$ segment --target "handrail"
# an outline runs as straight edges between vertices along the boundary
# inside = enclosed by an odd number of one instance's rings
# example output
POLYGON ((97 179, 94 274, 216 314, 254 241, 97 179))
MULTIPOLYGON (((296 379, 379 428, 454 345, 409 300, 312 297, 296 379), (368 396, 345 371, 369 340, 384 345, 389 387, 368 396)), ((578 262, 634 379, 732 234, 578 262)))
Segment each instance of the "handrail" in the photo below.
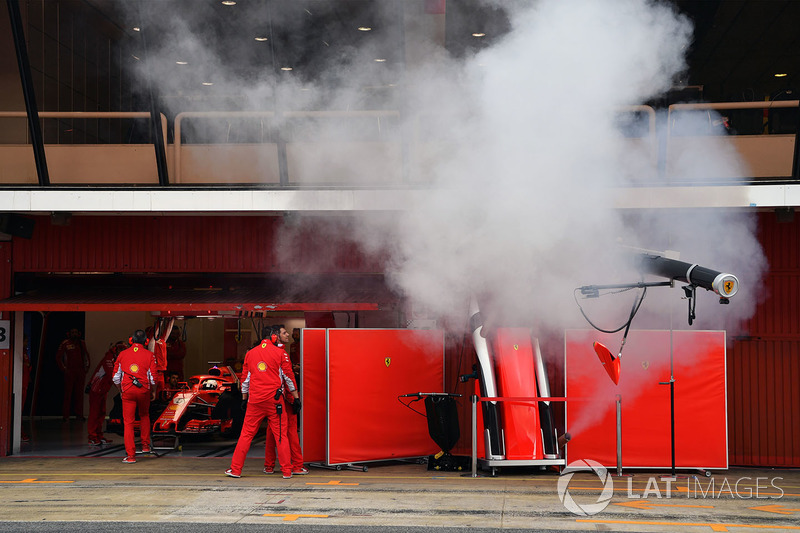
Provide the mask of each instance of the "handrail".
POLYGON ((630 111, 637 112, 635 111, 643 112, 647 113, 648 117, 648 125, 649 137, 654 140, 656 136, 656 113, 652 106, 644 105, 631 105, 633 106, 628 106, 618 109, 618 111, 630 111))
POLYGON ((776 108, 785 108, 798 107, 800 100, 780 100, 778 101, 742 102, 699 103, 689 103, 673 104, 669 106, 669 110, 698 109, 753 109, 776 108))
MULTIPOLYGON (((75 118, 79 119, 102 118, 150 118, 151 114, 148 112, 104 112, 100 111, 94 112, 64 112, 40 111, 38 115, 40 119, 45 118, 75 118)), ((0 111, 0 118, 27 118, 27 113, 22 111, 0 111)), ((164 143, 166 149, 167 127, 167 117, 162 113, 161 118, 162 129, 164 134, 164 143)))
POLYGON ((671 114, 676 111, 697 110, 735 110, 758 109, 798 108, 800 100, 780 100, 778 101, 735 102, 701 103, 688 103, 672 104, 668 107, 667 120, 667 133, 671 138, 672 126, 671 114))
POLYGON ((242 117, 260 117, 273 118, 276 112, 268 111, 208 111, 202 112, 198 111, 196 112, 182 112, 176 115, 174 122, 174 157, 175 183, 182 183, 181 146, 182 148, 181 131, 181 126, 183 119, 188 118, 221 117, 231 117, 235 118, 242 117))
POLYGON ((399 116, 400 112, 396 110, 364 110, 342 111, 287 111, 282 113, 283 116, 288 117, 369 117, 392 116, 399 116))
POLYGON ((285 118, 312 117, 327 117, 331 118, 352 117, 365 117, 400 116, 400 112, 395 110, 355 110, 353 111, 286 111, 279 114, 271 111, 202 111, 182 112, 176 115, 174 122, 174 157, 175 183, 182 183, 182 172, 181 151, 182 145, 181 132, 183 120, 187 118, 219 118, 223 117, 240 118, 256 118, 260 117, 273 118, 279 115, 285 118))

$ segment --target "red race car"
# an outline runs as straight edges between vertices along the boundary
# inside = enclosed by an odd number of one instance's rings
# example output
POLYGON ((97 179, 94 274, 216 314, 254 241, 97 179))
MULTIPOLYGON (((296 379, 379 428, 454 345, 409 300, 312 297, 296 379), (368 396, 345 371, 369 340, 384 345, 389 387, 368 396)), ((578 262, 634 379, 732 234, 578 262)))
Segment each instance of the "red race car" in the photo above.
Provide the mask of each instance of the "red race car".
MULTIPOLYGON (((244 413, 241 408, 242 398, 239 378, 230 366, 219 367, 214 366, 205 374, 192 376, 187 382, 179 384, 178 389, 166 389, 167 401, 155 401, 151 403, 150 415, 153 422, 152 432, 153 438, 168 436, 173 437, 193 435, 208 435, 219 434, 225 437, 238 437, 241 430, 244 413)), ((123 425, 120 403, 117 396, 107 424, 107 431, 123 434, 123 425)), ((138 433, 138 418, 134 427, 138 433)))

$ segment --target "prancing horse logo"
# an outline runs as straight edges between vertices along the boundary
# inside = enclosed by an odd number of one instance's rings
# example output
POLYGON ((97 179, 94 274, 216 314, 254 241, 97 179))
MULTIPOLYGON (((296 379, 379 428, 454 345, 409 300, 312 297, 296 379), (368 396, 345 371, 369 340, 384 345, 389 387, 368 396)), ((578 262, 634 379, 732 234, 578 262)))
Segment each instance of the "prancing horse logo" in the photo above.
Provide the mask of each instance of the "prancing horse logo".
POLYGON ((384 361, 387 368, 389 367, 391 363, 391 359, 390 357, 386 357, 384 361))

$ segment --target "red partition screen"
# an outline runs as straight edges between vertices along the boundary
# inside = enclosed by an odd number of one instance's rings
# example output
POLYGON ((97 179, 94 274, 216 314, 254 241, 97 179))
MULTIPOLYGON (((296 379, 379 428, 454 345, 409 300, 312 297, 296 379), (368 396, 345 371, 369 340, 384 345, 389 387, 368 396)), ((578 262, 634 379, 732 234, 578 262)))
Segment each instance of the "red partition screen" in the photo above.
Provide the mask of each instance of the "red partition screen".
POLYGON ((326 329, 301 329, 301 392, 302 408, 300 412, 301 420, 303 457, 305 462, 321 462, 325 460, 326 425, 327 411, 326 400, 327 396, 326 377, 326 329))
POLYGON ((566 331, 565 371, 567 404, 567 429, 573 436, 567 447, 567 463, 581 459, 592 459, 606 466, 613 466, 617 464, 616 413, 616 396, 621 395, 622 463, 623 467, 642 467, 667 468, 671 466, 670 405, 670 386, 659 384, 670 382, 670 351, 672 346, 675 384, 675 461, 678 468, 727 468, 726 359, 724 331, 674 331, 671 336, 669 331, 631 331, 622 354, 619 385, 615 385, 606 373, 592 347, 593 341, 603 342, 615 355, 619 348, 621 335, 604 335, 597 331, 566 331))
MULTIPOLYGON (((437 452, 438 448, 429 435, 426 417, 412 411, 397 400, 400 395, 421 392, 444 392, 444 336, 442 330, 333 329, 328 331, 328 439, 327 464, 340 464, 422 456, 437 452)), ((414 402, 416 409, 424 414, 424 402, 414 402)))

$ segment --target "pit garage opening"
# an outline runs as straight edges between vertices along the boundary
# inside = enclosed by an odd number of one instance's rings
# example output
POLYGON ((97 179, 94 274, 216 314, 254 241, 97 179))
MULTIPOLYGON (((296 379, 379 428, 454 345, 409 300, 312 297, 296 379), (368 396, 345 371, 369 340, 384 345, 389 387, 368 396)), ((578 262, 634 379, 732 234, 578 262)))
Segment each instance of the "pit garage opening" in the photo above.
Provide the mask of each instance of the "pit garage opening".
MULTIPOLYGON (((180 347, 186 355, 178 365, 182 371, 181 381, 189 382, 193 376, 208 374, 209 368, 229 366, 239 372, 246 351, 259 341, 261 327, 282 323, 290 333, 308 328, 398 328, 402 319, 398 299, 378 280, 353 277, 347 280, 328 279, 302 284, 306 289, 283 295, 279 288, 289 284, 260 280, 261 287, 222 286, 214 281, 193 287, 167 286, 159 290, 111 287, 99 281, 94 285, 85 277, 62 278, 0 302, 0 311, 11 312, 13 336, 21 340, 14 343, 14 388, 12 392, 12 453, 16 455, 60 456, 103 456, 122 450, 122 437, 106 430, 105 437, 114 441, 99 448, 88 445, 86 418, 89 414, 88 395, 83 391, 99 361, 120 342, 126 343, 134 329, 147 329, 174 318, 174 331, 167 351, 180 347), (89 369, 80 388, 80 409, 70 405, 68 420, 64 420, 64 373, 57 364, 55 355, 72 330, 77 330, 89 354, 89 369), (29 374, 26 395, 22 398, 23 374, 29 374)), ((237 436, 228 434, 196 439, 179 451, 184 456, 215 456, 231 454, 237 436)), ((112 416, 117 389, 113 386, 106 399, 106 414, 112 416)), ((287 350, 298 359, 299 338, 294 338, 287 350)), ((142 281, 144 287, 153 283, 142 281)))

